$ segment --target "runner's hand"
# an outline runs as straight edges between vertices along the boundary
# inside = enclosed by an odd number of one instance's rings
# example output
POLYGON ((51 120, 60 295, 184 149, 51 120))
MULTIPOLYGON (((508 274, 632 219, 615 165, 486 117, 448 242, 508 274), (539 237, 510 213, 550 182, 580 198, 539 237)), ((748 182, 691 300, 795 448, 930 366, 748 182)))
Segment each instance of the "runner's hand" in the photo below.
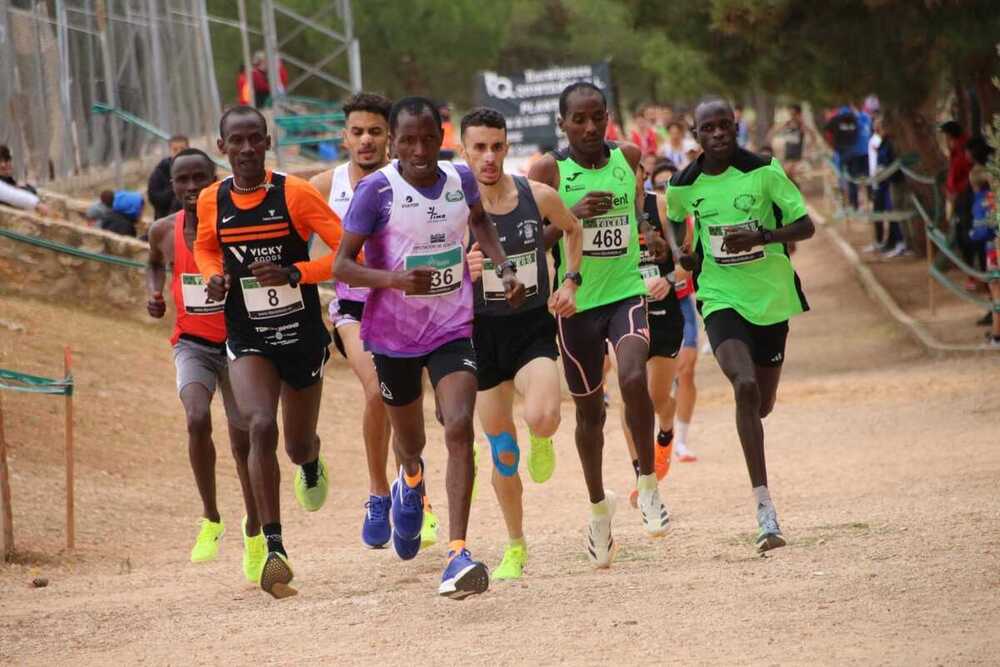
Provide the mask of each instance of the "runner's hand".
POLYGON ((479 246, 478 242, 475 242, 469 251, 466 256, 470 272, 472 282, 479 280, 483 272, 484 260, 484 256, 479 246))
POLYGON ((663 299, 669 294, 671 286, 669 282, 662 276, 647 278, 645 281, 647 292, 653 301, 659 301, 663 299))
POLYGON ((147 302, 147 311, 150 316, 158 319, 163 317, 166 311, 166 307, 162 292, 157 291, 151 295, 147 302))
POLYGON ((221 302, 225 300, 226 295, 230 288, 231 280, 228 274, 224 275, 218 274, 211 277, 206 286, 206 291, 208 296, 212 301, 221 302))
POLYGON ((723 240, 722 249, 727 252, 732 253, 744 252, 749 250, 754 247, 762 244, 762 232, 753 230, 734 230, 726 233, 723 240))
POLYGON ((550 295, 548 302, 548 309, 554 316, 565 318, 570 317, 576 313, 576 284, 571 285, 565 284, 550 295))
POLYGON ((256 261, 248 267, 253 274, 259 284, 264 287, 275 287, 285 285, 289 283, 289 269, 268 261, 256 261))
POLYGON ((654 262, 659 263, 666 261, 669 250, 669 245, 661 234, 654 229, 648 229, 644 234, 647 247, 651 254, 654 262))
POLYGON ((515 273, 511 271, 506 271, 502 279, 506 299, 510 306, 514 308, 519 307, 524 300, 525 296, 525 287, 517 278, 515 273))
POLYGON ((428 266, 418 266, 413 269, 406 271, 396 273, 397 279, 397 283, 396 288, 407 294, 415 295, 418 294, 426 294, 430 291, 433 277, 438 271, 428 266))
POLYGON ((579 219, 583 219, 592 218, 603 214, 612 208, 613 193, 604 191, 593 191, 587 193, 577 204, 572 207, 571 212, 579 219))

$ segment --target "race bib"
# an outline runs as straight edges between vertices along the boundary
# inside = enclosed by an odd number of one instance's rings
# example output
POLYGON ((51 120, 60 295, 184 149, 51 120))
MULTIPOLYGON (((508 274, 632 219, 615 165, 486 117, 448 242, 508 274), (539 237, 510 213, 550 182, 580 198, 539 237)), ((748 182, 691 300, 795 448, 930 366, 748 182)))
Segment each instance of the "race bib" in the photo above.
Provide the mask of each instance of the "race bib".
POLYGON ((208 297, 207 288, 201 275, 183 273, 180 277, 185 312, 194 315, 203 315, 221 312, 224 308, 224 302, 214 301, 208 297))
POLYGON ((262 287, 254 277, 245 277, 240 279, 241 286, 248 315, 251 320, 269 319, 290 314, 304 309, 301 292, 298 286, 283 285, 274 287, 262 287))
POLYGON ((717 265, 731 265, 742 264, 757 261, 764 258, 765 254, 764 246, 755 246, 746 251, 738 252, 731 252, 723 249, 723 242, 727 231, 744 230, 756 231, 760 229, 759 221, 751 220, 746 222, 730 225, 711 225, 707 226, 711 244, 712 255, 717 265))
POLYGON ((413 295, 408 293, 406 297, 438 297, 458 291, 461 287, 464 274, 464 257, 461 246, 456 245, 446 249, 424 254, 406 255, 404 262, 405 269, 410 270, 419 266, 428 266, 438 271, 432 276, 430 291, 426 294, 413 295))
POLYGON ((583 236, 583 255, 598 258, 611 258, 625 255, 628 249, 631 230, 629 215, 613 215, 586 219, 582 220, 583 236))
POLYGON ((655 265, 641 265, 639 269, 643 279, 645 280, 647 279, 660 277, 659 267, 655 265))
MULTIPOLYGON (((538 273, 537 254, 534 250, 523 254, 508 256, 508 259, 514 262, 517 268, 517 277, 525 288, 525 298, 538 294, 538 273)), ((488 301, 501 301, 506 299, 502 280, 496 274, 494 265, 490 259, 485 259, 482 277, 484 299, 488 301)))

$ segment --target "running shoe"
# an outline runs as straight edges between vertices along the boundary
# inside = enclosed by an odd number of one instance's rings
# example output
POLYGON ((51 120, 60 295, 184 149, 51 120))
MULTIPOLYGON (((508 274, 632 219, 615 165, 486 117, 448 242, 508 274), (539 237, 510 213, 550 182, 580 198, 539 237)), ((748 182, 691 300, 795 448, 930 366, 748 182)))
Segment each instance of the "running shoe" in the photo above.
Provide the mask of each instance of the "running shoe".
POLYGON ((458 552, 450 552, 448 563, 443 573, 441 583, 439 587, 439 595, 457 600, 461 600, 471 595, 483 593, 489 588, 489 576, 488 569, 483 563, 473 560, 470 552, 464 548, 458 552))
POLYGON ((433 512, 427 496, 424 496, 423 521, 420 534, 420 550, 428 548, 437 543, 438 519, 433 512))
POLYGON ((505 548, 504 554, 500 565, 493 571, 492 580, 509 580, 521 578, 527 559, 527 553, 526 546, 522 544, 513 545, 509 543, 505 548))
POLYGON ((294 490, 296 498, 303 509, 311 512, 319 510, 325 502, 329 487, 327 471, 324 461, 321 456, 318 460, 317 474, 314 479, 308 479, 301 465, 297 468, 294 483, 294 490))
POLYGON ((221 539, 225 531, 223 521, 213 522, 205 518, 199 519, 200 529, 190 555, 191 562, 196 563, 214 560, 217 556, 221 539))
POLYGON ((555 453, 551 436, 543 438, 530 434, 530 449, 527 464, 529 473, 533 481, 540 484, 550 479, 554 471, 555 463, 555 453))
POLYGON ((267 544, 262 531, 258 532, 256 536, 248 536, 246 532, 246 525, 247 517, 244 516, 242 522, 242 528, 244 547, 243 557, 242 561, 244 573, 247 580, 252 583, 259 583, 262 569, 267 556, 267 544))
POLYGON ((661 480, 665 478, 669 471, 673 447, 673 440, 665 441, 663 431, 659 431, 654 449, 654 469, 657 480, 661 480))
POLYGON ((661 537, 666 534, 669 523, 669 512, 660 497, 658 487, 654 484, 650 489, 638 489, 638 503, 644 528, 647 534, 652 537, 661 537))
POLYGON ((260 588, 278 600, 296 595, 298 591, 290 585, 294 578, 293 572, 287 557, 279 552, 271 550, 268 554, 260 575, 260 588))
POLYGON ((634 509, 638 509, 638 493, 639 493, 637 488, 633 488, 629 495, 629 502, 630 506, 634 509))
POLYGON ((674 456, 678 462, 686 463, 691 462, 696 462, 698 459, 694 452, 681 443, 675 441, 673 448, 674 452, 674 456))
POLYGON ((758 552, 763 553, 767 551, 785 546, 786 542, 779 527, 774 506, 773 505, 760 503, 757 508, 757 519, 759 527, 759 531, 755 543, 758 552))
POLYGON ((615 511, 616 501, 614 494, 609 491, 605 490, 605 498, 607 502, 608 511, 606 515, 596 517, 592 515, 588 527, 587 551, 589 560, 598 568, 609 568, 617 552, 617 545, 612 536, 612 522, 615 511))
POLYGON ((416 488, 409 487, 405 482, 402 466, 398 477, 391 485, 391 506, 392 536, 394 549, 399 557, 405 561, 415 557, 420 548, 421 536, 421 530, 423 526, 423 510, 424 484, 422 479, 416 488))
POLYGON ((391 503, 391 496, 384 496, 370 495, 369 500, 365 504, 366 510, 362 528, 362 541, 365 546, 372 549, 379 549, 384 547, 391 538, 391 530, 389 518, 391 503))

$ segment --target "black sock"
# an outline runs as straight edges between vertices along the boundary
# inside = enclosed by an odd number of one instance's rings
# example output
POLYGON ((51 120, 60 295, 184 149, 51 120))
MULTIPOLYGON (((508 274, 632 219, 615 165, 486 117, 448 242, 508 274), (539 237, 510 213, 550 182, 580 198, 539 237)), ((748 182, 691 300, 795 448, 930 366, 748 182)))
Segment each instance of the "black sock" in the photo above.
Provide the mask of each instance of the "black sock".
POLYGON ((633 458, 632 463, 636 477, 638 478, 640 475, 640 468, 638 459, 634 459, 633 458))
POLYGON ((301 466, 303 471, 305 481, 307 486, 311 487, 315 486, 318 480, 319 467, 318 464, 319 460, 317 456, 317 459, 305 463, 301 466))
POLYGON ((262 526, 262 530, 266 540, 269 552, 277 552, 287 557, 287 553, 283 547, 280 523, 270 523, 262 526))
POLYGON ((657 444, 664 447, 668 445, 672 442, 673 438, 673 430, 665 431, 660 429, 657 436, 657 444))

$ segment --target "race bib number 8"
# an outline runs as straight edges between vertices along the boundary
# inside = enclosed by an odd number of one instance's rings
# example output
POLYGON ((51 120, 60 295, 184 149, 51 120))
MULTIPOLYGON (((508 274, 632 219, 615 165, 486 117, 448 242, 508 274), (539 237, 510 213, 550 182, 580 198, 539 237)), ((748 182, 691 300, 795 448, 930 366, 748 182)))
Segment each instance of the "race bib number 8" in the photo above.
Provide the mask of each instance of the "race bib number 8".
POLYGON ((406 295, 410 297, 436 297, 450 294, 460 289, 463 280, 464 270, 464 258, 461 246, 457 245, 448 249, 431 253, 406 256, 404 264, 406 270, 410 270, 419 266, 428 266, 438 271, 432 276, 430 291, 426 294, 406 295))
POLYGON ((582 220, 583 236, 583 255, 598 258, 609 258, 622 256, 626 254, 629 246, 631 229, 629 215, 624 215, 591 218, 582 220))
POLYGON ((759 221, 755 220, 732 225, 711 225, 707 227, 710 238, 712 255, 717 265, 731 265, 742 264, 757 261, 764 258, 765 250, 763 246, 755 246, 746 251, 732 252, 722 247, 726 232, 743 230, 756 231, 760 229, 759 221))
MULTIPOLYGON (((538 268, 536 251, 510 256, 507 258, 514 262, 517 268, 517 277, 525 287, 525 298, 538 294, 538 268)), ((502 280, 496 274, 494 265, 491 260, 485 258, 482 277, 482 283, 484 299, 488 301, 500 301, 505 300, 505 293, 502 280)))
POLYGON ((241 286, 248 315, 251 320, 268 319, 282 316, 303 310, 304 308, 301 292, 298 286, 283 285, 274 287, 262 287, 254 277, 246 277, 240 279, 241 286))
POLYGON ((202 276, 198 274, 185 274, 180 276, 185 313, 196 315, 203 315, 221 312, 224 308, 224 301, 220 302, 211 300, 208 296, 207 289, 202 276))

